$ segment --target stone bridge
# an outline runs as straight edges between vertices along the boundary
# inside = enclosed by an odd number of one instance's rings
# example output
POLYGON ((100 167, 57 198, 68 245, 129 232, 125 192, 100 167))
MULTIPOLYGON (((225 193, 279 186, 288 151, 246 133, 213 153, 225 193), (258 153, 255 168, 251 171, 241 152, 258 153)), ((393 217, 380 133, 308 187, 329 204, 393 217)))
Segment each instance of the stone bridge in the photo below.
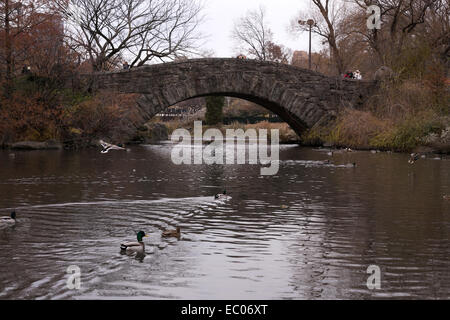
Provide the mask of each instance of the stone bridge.
POLYGON ((206 58, 144 66, 132 69, 91 75, 91 85, 94 90, 106 89, 121 93, 137 93, 142 95, 138 100, 138 108, 144 120, 148 120, 165 109, 182 101, 192 98, 213 95, 229 96, 244 99, 258 104, 277 114, 290 125, 293 130, 300 134, 306 129, 333 119, 338 113, 340 108, 347 107, 358 108, 376 87, 376 83, 372 81, 346 80, 325 76, 316 72, 284 64, 228 58, 206 58))

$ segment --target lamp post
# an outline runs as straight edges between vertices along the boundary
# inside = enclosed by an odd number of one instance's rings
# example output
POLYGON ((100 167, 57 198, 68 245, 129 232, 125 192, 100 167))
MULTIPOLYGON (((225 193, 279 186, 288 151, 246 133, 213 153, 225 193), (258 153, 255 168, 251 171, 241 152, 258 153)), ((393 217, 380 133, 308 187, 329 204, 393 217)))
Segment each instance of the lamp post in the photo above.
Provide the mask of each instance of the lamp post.
POLYGON ((307 21, 300 20, 297 22, 301 25, 305 25, 305 24, 309 25, 309 68, 311 71, 311 39, 312 27, 315 23, 316 22, 312 19, 308 19, 307 21))

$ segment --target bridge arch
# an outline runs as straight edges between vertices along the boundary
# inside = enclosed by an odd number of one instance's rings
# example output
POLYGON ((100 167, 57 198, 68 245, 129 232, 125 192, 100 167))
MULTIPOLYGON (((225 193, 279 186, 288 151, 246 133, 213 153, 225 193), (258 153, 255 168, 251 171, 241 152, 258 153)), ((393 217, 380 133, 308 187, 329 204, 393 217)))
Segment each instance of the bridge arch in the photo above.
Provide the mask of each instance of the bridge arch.
POLYGON ((284 64, 251 60, 211 58, 207 58, 145 66, 121 71, 94 74, 93 85, 95 89, 105 89, 123 93, 138 93, 143 95, 138 99, 138 107, 144 120, 148 120, 165 109, 178 103, 192 98, 215 95, 234 97, 247 100, 256 103, 280 116, 296 133, 300 134, 306 129, 333 119, 343 106, 356 107, 361 104, 373 88, 375 83, 371 81, 364 81, 346 80, 325 76, 316 72, 284 64))

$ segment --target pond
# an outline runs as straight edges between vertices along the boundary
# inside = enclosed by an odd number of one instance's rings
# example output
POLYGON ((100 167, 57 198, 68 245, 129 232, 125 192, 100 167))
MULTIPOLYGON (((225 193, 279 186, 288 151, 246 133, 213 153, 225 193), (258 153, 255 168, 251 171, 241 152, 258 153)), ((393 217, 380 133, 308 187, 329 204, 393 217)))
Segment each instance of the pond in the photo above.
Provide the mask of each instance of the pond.
POLYGON ((95 149, 76 151, 0 151, 0 215, 8 215, 14 208, 17 213, 16 226, 0 229, 0 299, 108 299, 112 298, 143 299, 362 299, 401 298, 450 299, 450 202, 442 197, 450 193, 450 159, 425 158, 410 166, 407 154, 359 152, 336 152, 330 157, 325 149, 302 148, 296 145, 280 145, 279 172, 273 176, 261 176, 260 165, 175 165, 171 160, 172 143, 131 147, 130 152, 114 151, 104 154, 95 149), (146 231, 146 256, 139 258, 120 253, 120 242, 135 241, 138 230, 146 231), (370 265, 380 267, 380 289, 370 290, 367 285, 370 265), (80 289, 69 289, 70 265, 80 269, 80 289), (181 238, 161 238, 162 229, 181 227, 181 238), (213 195, 226 189, 230 199, 215 200, 213 195), (355 162, 357 167, 345 165, 355 162))

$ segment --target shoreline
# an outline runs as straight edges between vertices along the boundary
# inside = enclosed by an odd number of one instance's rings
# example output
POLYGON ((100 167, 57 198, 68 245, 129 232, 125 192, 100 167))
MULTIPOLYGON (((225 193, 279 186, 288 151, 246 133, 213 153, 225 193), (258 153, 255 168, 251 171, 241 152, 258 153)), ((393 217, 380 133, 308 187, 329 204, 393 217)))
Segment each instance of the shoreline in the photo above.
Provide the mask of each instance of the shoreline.
MULTIPOLYGON (((349 147, 342 145, 331 145, 326 143, 320 144, 303 143, 299 140, 295 141, 292 140, 284 141, 280 139, 279 145, 296 145, 300 147, 307 148, 322 149, 332 151, 340 152, 348 150, 356 152, 389 153, 399 153, 403 154, 418 153, 425 155, 442 155, 450 156, 448 149, 441 149, 423 145, 415 148, 411 151, 407 151, 393 150, 385 148, 370 148, 362 146, 360 147, 349 147)), ((44 142, 34 141, 22 141, 0 145, 0 150, 7 151, 17 151, 21 152, 40 151, 70 151, 91 149, 98 148, 94 143, 86 144, 82 146, 72 147, 68 147, 62 142, 53 140, 44 142)), ((152 145, 156 145, 163 144, 171 141, 169 135, 169 139, 149 142, 136 142, 131 141, 126 143, 125 146, 152 145)), ((203 139, 203 144, 208 144, 209 141, 203 139)))

